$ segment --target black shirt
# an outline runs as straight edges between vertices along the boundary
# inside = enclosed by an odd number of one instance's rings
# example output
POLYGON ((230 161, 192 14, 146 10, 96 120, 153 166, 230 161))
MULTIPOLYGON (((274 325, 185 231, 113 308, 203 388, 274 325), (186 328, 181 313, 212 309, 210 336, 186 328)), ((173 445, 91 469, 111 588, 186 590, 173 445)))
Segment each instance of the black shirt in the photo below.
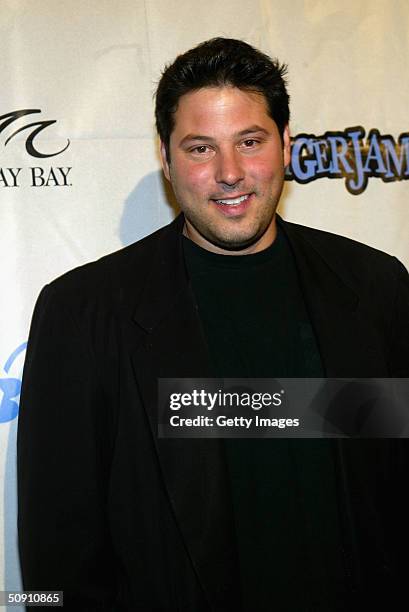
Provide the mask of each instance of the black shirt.
MULTIPOLYGON (((335 486, 334 468, 329 440, 263 439, 226 439, 225 444, 234 510, 244 610, 253 612, 276 611, 330 611, 343 609, 344 575, 335 486)), ((275 242, 268 249, 249 255, 221 255, 206 251, 184 237, 185 260, 204 329, 216 377, 253 378, 320 377, 324 375, 319 351, 303 298, 292 252, 283 232, 279 230, 275 242)))

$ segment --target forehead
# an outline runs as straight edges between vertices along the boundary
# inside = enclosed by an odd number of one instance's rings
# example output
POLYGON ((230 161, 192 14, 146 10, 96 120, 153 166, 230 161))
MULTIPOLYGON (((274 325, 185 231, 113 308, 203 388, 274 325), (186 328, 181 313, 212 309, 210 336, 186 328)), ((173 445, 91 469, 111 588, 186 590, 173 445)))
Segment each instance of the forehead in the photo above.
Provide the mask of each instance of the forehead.
POLYGON ((231 86, 208 87, 197 90, 184 95, 180 98, 175 115, 175 124, 172 136, 183 138, 186 133, 194 133, 213 136, 239 132, 252 125, 260 125, 266 129, 274 129, 276 123, 269 115, 266 101, 263 94, 251 91, 242 90, 231 86))

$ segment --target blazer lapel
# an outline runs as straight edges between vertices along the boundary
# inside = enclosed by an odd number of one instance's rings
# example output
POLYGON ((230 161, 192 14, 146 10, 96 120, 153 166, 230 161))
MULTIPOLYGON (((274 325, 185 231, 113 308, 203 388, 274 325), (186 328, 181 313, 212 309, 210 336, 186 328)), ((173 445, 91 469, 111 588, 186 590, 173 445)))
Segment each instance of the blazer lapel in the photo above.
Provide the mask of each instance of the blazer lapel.
POLYGON ((144 339, 133 356, 134 371, 152 432, 170 502, 172 506, 194 568, 209 602, 214 609, 239 609, 239 604, 236 600, 238 569, 232 521, 233 517, 223 442, 218 439, 158 439, 158 379, 162 377, 195 378, 211 377, 207 348, 193 294, 189 285, 184 263, 181 233, 183 225, 183 217, 179 217, 162 234, 150 276, 151 280, 135 313, 134 320, 144 332, 144 339))
POLYGON ((359 298, 359 288, 354 287, 350 280, 350 273, 345 269, 338 250, 329 238, 322 239, 317 231, 316 240, 312 231, 297 225, 285 222, 278 217, 278 222, 285 232, 292 247, 307 308, 317 339, 326 377, 358 378, 387 376, 384 352, 376 330, 365 313, 359 298))

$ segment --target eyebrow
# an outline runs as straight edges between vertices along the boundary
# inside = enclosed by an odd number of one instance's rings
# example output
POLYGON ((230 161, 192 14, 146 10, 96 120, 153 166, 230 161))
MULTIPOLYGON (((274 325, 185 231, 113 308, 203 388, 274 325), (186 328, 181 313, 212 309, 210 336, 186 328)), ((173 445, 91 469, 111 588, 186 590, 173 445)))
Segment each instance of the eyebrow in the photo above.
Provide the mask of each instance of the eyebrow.
MULTIPOLYGON (((179 146, 182 146, 188 142, 196 141, 199 142, 214 142, 214 138, 210 136, 203 135, 191 133, 192 134, 188 134, 180 141, 179 146)), ((253 125, 233 135, 236 137, 240 137, 251 134, 258 133, 262 133, 269 136, 270 132, 262 127, 257 125, 253 125)))

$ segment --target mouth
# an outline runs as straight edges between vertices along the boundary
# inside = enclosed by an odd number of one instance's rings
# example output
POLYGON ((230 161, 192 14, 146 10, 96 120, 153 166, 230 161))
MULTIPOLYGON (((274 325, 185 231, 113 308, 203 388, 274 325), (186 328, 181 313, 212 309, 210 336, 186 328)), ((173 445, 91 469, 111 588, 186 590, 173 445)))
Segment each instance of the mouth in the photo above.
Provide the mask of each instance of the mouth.
POLYGON ((239 217, 245 213, 254 197, 254 193, 249 193, 231 197, 226 197, 218 199, 211 199, 217 209, 224 215, 230 217, 239 217))
POLYGON ((251 194, 246 194, 241 196, 233 198, 229 198, 219 199, 214 200, 217 204, 225 206, 238 206, 244 202, 249 199, 251 194))

